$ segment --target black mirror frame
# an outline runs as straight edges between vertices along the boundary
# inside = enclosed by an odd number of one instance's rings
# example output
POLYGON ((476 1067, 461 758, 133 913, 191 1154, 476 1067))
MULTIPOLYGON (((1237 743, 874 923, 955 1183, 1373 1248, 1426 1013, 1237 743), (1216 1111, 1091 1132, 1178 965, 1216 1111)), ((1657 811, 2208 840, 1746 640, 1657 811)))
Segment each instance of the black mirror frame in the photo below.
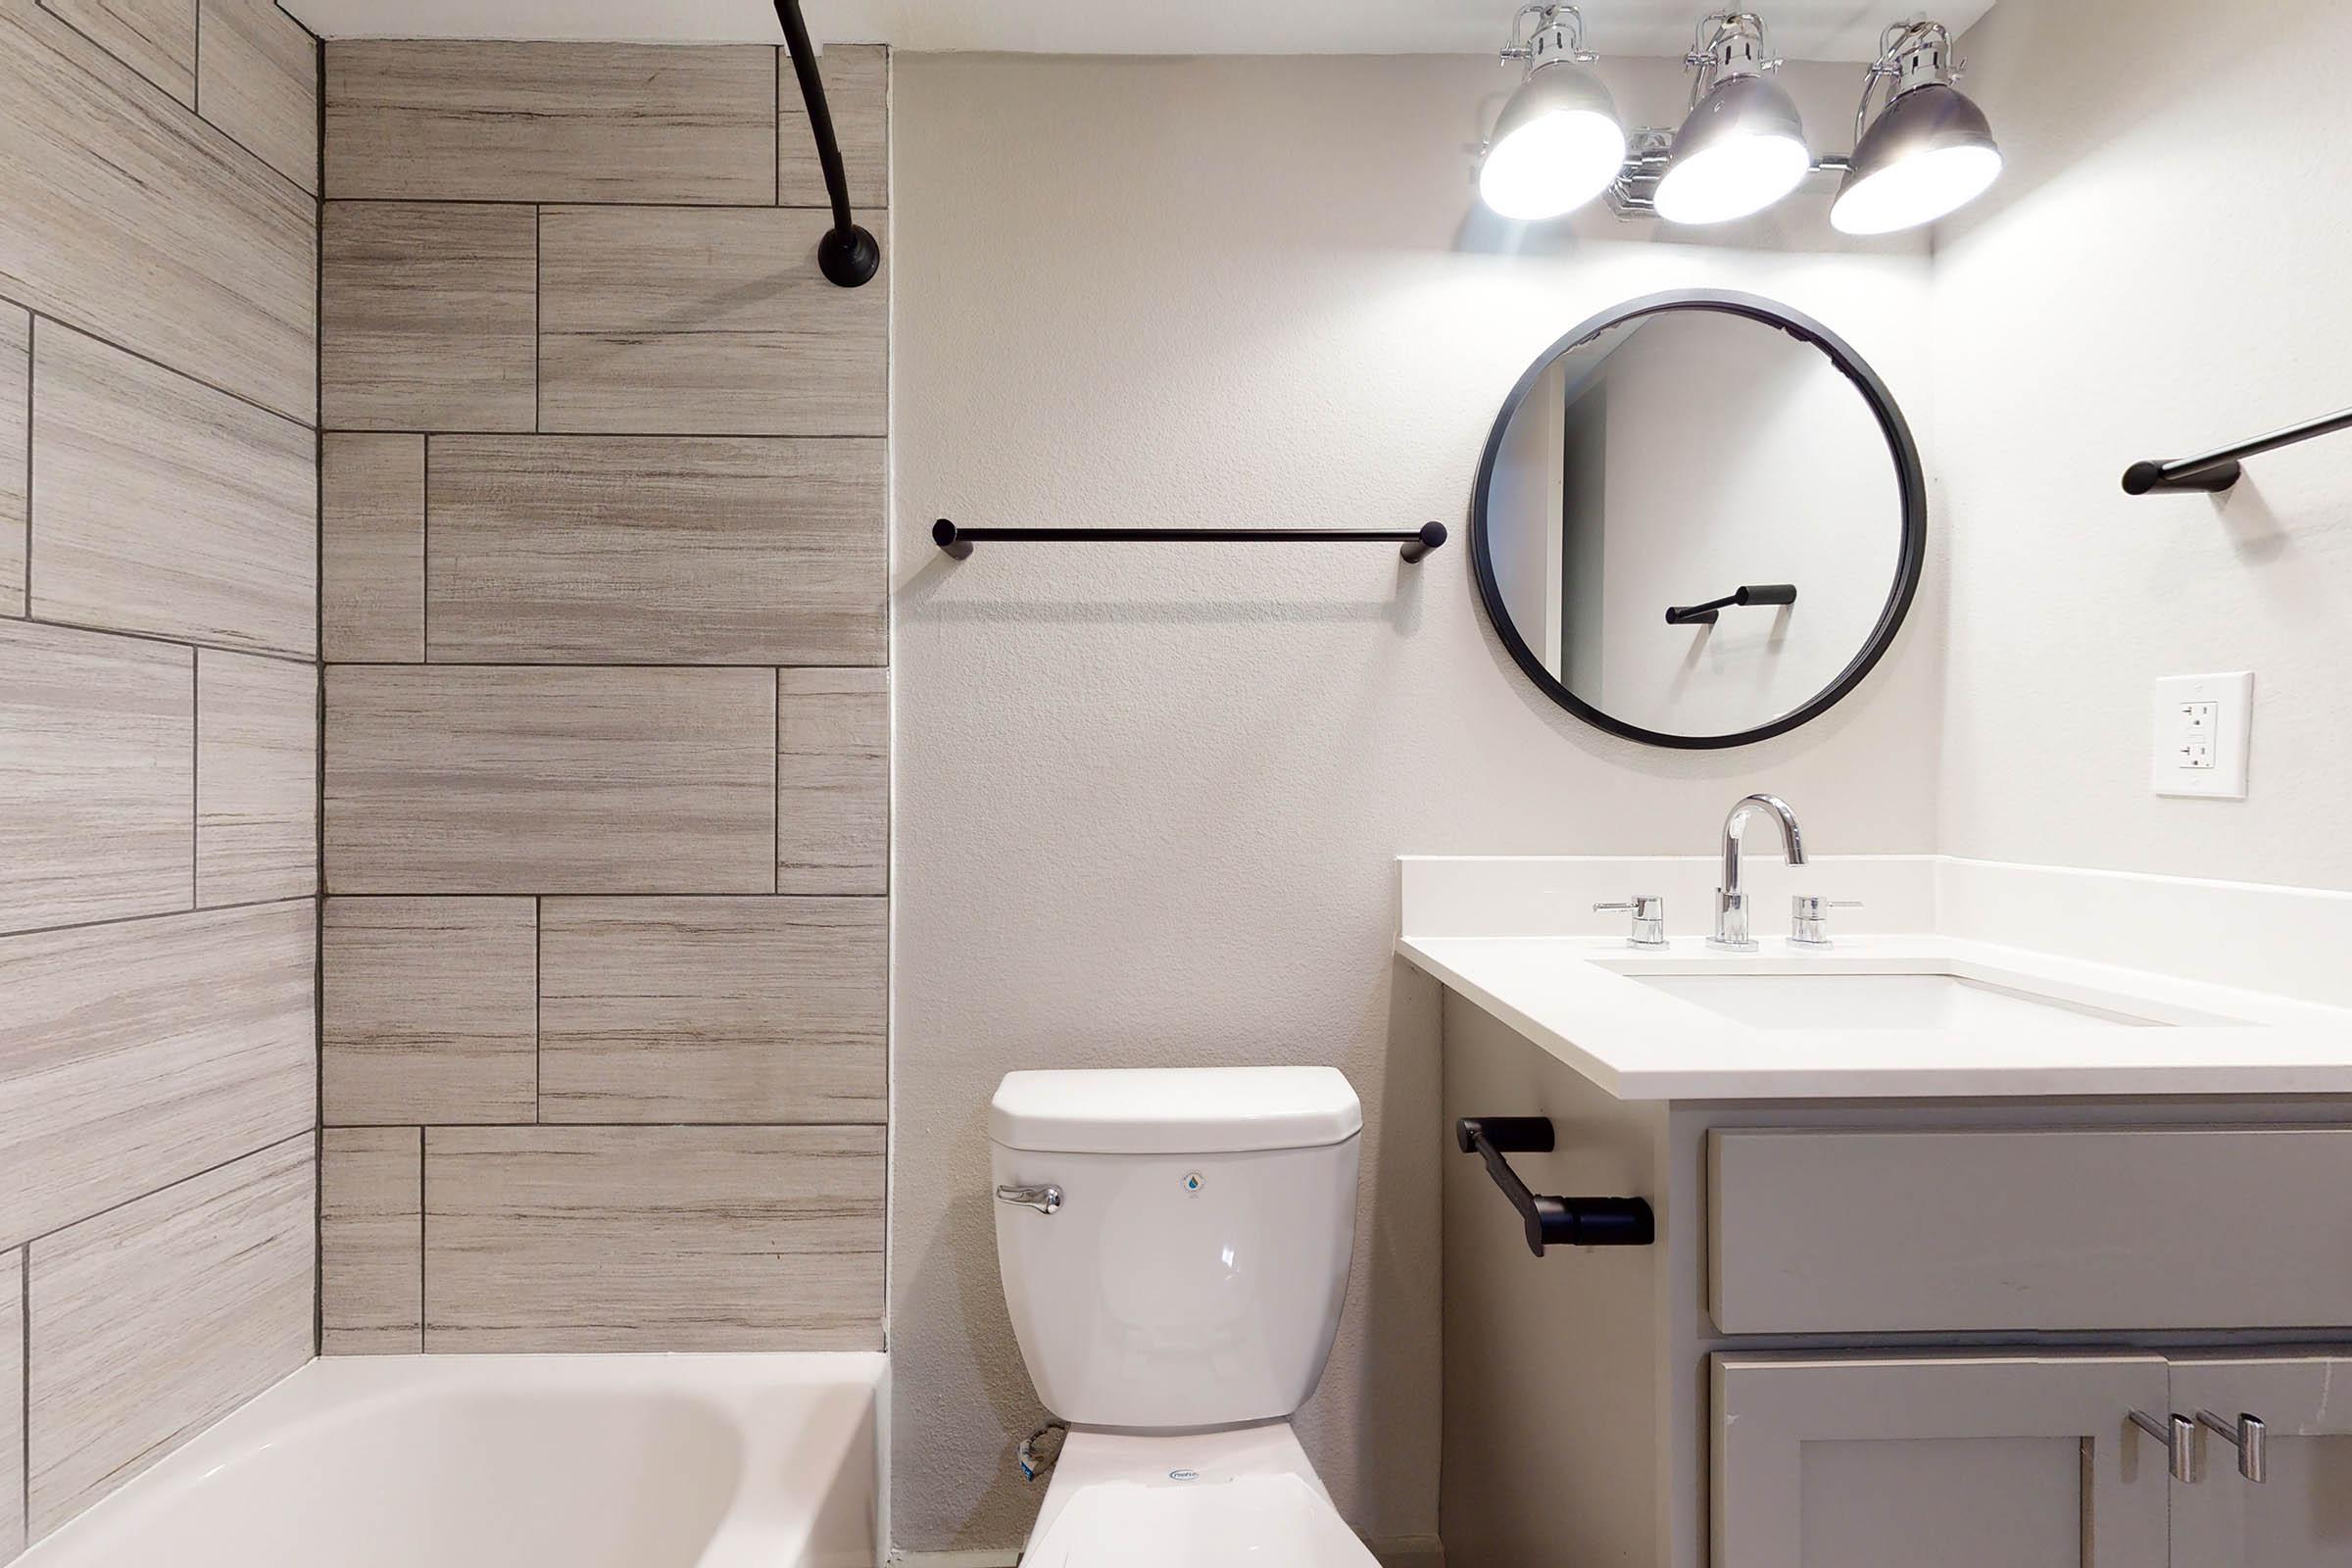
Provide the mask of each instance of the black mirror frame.
POLYGON ((1835 333, 1806 316, 1754 295, 1719 290, 1677 290, 1632 300, 1592 318, 1556 341, 1519 379, 1500 410, 1482 457, 1471 503, 1471 559, 1484 610, 1505 647, 1528 677, 1557 704, 1597 728, 1644 744, 1684 750, 1715 750, 1753 744, 1787 733, 1821 715, 1854 689, 1886 654, 1907 614, 1922 577, 1926 544, 1926 487, 1919 452, 1898 405, 1870 366, 1835 333), (1704 310, 1739 316, 1775 327, 1820 350, 1862 395, 1884 433, 1896 467, 1902 507, 1902 530, 1896 582, 1866 644, 1834 682, 1799 708, 1764 725, 1736 733, 1702 736, 1657 733, 1611 716, 1579 698, 1546 669, 1511 620, 1494 569, 1487 498, 1506 428, 1538 381, 1558 358, 1601 333, 1642 317, 1682 310, 1704 310))

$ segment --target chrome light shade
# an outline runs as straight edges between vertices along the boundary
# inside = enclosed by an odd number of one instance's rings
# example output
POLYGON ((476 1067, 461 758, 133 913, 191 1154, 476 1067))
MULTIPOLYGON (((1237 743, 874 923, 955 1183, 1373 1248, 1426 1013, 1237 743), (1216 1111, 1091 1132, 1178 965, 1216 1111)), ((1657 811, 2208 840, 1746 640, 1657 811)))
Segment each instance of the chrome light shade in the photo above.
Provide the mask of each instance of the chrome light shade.
POLYGON ((1539 220, 1556 217, 1586 203, 1607 188, 1623 168, 1628 139, 1606 87, 1590 68, 1597 57, 1584 47, 1582 16, 1575 5, 1533 4, 1521 8, 1500 58, 1507 62, 1528 61, 1529 74, 1499 114, 1479 169, 1480 195, 1490 208, 1510 219, 1539 220), (1521 39, 1520 24, 1534 22, 1533 35, 1521 39))
POLYGON ((1498 214, 1511 219, 1540 220, 1563 214, 1598 196, 1618 174, 1626 158, 1627 138, 1606 86, 1585 66, 1563 62, 1541 68, 1513 94, 1498 118, 1478 178, 1482 199, 1498 214))
POLYGON ((1862 236, 1888 233, 1934 221, 1974 200, 1994 182, 2002 169, 2002 157, 1983 112, 1965 95, 1947 83, 1931 82, 1900 93, 1862 135, 1831 211, 1832 223, 1841 232, 1862 236))
POLYGON ((1714 223, 1750 216, 1783 199, 1804 178, 1813 164, 1799 114, 1789 96, 1775 82, 1760 74, 1740 74, 1718 81, 1692 109, 1674 137, 1671 160, 1653 198, 1658 216, 1671 221, 1690 224, 1714 223))

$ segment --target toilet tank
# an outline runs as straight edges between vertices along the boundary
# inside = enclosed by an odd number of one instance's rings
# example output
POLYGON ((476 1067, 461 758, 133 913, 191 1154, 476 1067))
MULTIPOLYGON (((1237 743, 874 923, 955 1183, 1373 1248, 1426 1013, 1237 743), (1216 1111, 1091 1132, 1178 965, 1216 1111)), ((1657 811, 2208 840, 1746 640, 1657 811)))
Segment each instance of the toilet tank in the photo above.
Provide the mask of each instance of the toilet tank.
POLYGON ((990 1107, 993 1179, 998 1188, 1054 1186, 1060 1196, 1053 1214, 999 1197, 994 1206, 1004 1295, 1028 1370, 1045 1406, 1071 1424, 1132 1428, 1191 1428, 1285 1417, 1304 1402, 1318 1382, 1339 1324, 1352 1247, 1361 1111, 1355 1094, 1338 1070, 1318 1067, 1011 1072, 1001 1083, 990 1107))

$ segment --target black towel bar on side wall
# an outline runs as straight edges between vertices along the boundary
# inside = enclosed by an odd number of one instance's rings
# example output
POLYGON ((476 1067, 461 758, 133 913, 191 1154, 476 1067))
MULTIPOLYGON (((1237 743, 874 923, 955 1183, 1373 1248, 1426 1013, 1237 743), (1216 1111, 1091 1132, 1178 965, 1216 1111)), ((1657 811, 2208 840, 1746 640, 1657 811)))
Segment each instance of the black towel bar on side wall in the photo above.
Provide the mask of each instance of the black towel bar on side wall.
POLYGON ((950 557, 960 560, 969 557, 976 542, 1398 542, 1402 560, 1415 564, 1446 543, 1449 534, 1443 524, 1433 520, 1411 529, 1345 530, 1287 529, 1234 529, 1098 527, 1053 528, 1017 527, 964 527, 943 517, 936 520, 931 533, 936 545, 950 557))
POLYGON ((2133 497, 2158 491, 2193 490, 2218 493, 2230 490, 2242 475, 2241 460, 2323 435, 2352 427, 2352 409, 2346 410, 2196 457, 2166 461, 2145 461, 2132 465, 2123 475, 2122 488, 2133 497))
POLYGON ((1586 1247, 1645 1247, 1655 1244, 1655 1221, 1650 1205, 1642 1198, 1547 1196, 1531 1193, 1503 1156, 1511 1152, 1549 1152, 1555 1146, 1550 1119, 1539 1117, 1463 1117, 1456 1122, 1456 1145, 1461 1152, 1480 1154, 1488 1173, 1521 1216, 1530 1252, 1543 1256, 1547 1244, 1586 1247))

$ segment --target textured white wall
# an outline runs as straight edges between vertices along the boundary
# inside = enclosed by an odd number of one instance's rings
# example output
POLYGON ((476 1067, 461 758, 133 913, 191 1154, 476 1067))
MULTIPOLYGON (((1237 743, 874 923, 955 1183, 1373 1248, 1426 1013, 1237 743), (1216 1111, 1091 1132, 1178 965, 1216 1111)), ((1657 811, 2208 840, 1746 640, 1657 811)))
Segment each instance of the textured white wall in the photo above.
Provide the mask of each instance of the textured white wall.
MULTIPOLYGON (((982 1119, 997 1076, 1019 1066, 1318 1061, 1345 1069, 1369 1117, 1354 1272, 1339 1348, 1300 1428, 1344 1513, 1376 1538, 1425 1536, 1436 1528, 1438 1071, 1435 999, 1389 958, 1397 852, 1692 852, 1711 846, 1725 808, 1750 787, 1787 793, 1823 852, 1930 850, 1940 681, 1936 575, 1889 662, 1824 722, 1736 753, 1668 753, 1616 742, 1553 708, 1511 665, 1478 612, 1459 527, 1493 413, 1527 362, 1579 319, 1626 296, 1708 283, 1775 295, 1821 318, 1872 360, 1925 429, 1924 260, 1917 247, 1850 245, 1817 224, 1818 202, 1702 246, 1601 218, 1511 256, 1471 214, 1468 154, 1510 77, 1480 59, 1126 60, 902 55, 894 81, 897 884, 893 1283, 897 1540, 911 1550, 1017 1545, 1036 1499, 1011 1467, 1011 1445, 1040 1417, 1000 1301, 982 1119), (937 514, 974 523, 1405 524, 1440 517, 1458 539, 1418 568, 1379 546, 995 546, 951 564, 926 540, 937 514)), ((1635 118, 1672 118, 1680 73, 1632 65, 1611 74, 1635 118)), ((1796 77, 1825 143, 1840 144, 1853 83, 1846 70, 1796 77)))
POLYGON ((1963 39, 1969 79, 2011 156, 2003 181, 1965 224, 1939 238, 1929 340, 1935 346, 1936 460, 1952 558, 1948 722, 1943 748, 1943 849, 1963 856, 2336 887, 2352 886, 2339 792, 2352 767, 2343 634, 2352 598, 2352 436, 2338 435, 2252 461, 2233 495, 2126 498, 2117 483, 2131 461, 2188 455, 2351 404, 2352 139, 2341 74, 2314 62, 2313 43, 2340 32, 2342 9, 2314 0, 2272 0, 2216 11, 2181 0, 2006 0, 1963 39), (2158 674, 2257 670, 2250 801, 2164 801, 2148 792, 2150 683, 2158 674))

